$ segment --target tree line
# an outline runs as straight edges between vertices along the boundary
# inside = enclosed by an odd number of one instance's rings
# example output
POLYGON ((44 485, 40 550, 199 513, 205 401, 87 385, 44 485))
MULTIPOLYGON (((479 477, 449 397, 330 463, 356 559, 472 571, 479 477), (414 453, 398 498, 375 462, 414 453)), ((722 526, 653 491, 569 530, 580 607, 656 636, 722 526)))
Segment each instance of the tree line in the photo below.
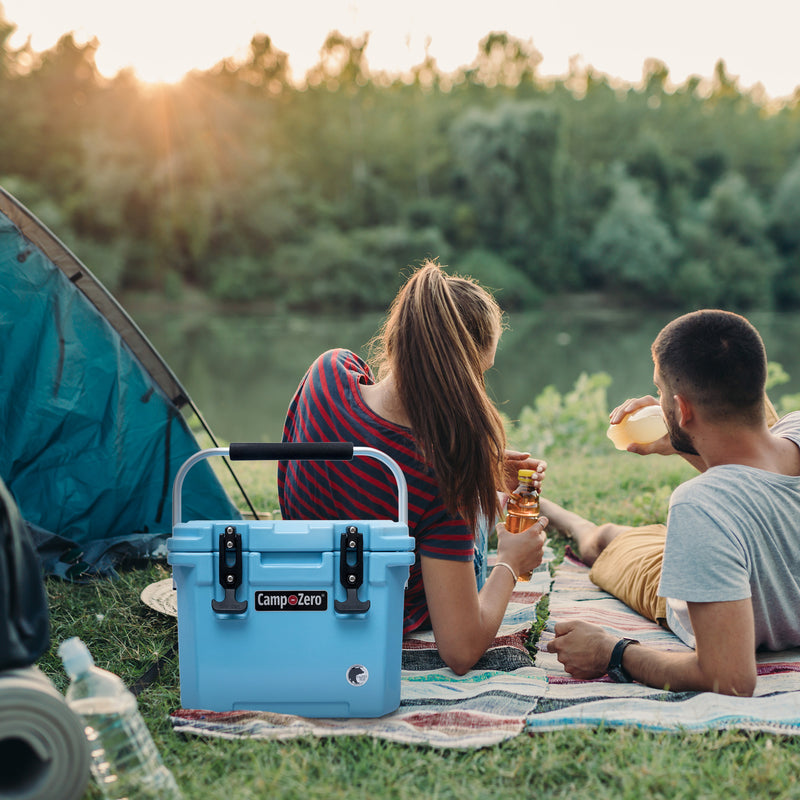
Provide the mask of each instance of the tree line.
POLYGON ((41 217, 112 291, 149 290, 176 296, 188 285, 226 302, 267 301, 279 309, 355 311, 386 308, 407 269, 431 257, 494 288, 506 308, 531 308, 558 292, 603 292, 616 301, 678 307, 793 308, 800 305, 800 93, 778 105, 757 88, 744 91, 719 60, 712 75, 673 86, 665 63, 646 61, 641 84, 632 87, 575 64, 563 79, 544 78, 537 73, 541 57, 532 44, 492 32, 479 43, 473 64, 444 74, 431 54, 403 76, 368 71, 367 39, 328 35, 317 62, 300 83, 292 79, 289 58, 264 34, 253 36, 247 58, 191 73, 178 85, 141 85, 129 70, 105 80, 95 68, 96 40, 79 45, 69 33, 45 53, 8 45, 15 26, 0 17, 0 183, 41 217))

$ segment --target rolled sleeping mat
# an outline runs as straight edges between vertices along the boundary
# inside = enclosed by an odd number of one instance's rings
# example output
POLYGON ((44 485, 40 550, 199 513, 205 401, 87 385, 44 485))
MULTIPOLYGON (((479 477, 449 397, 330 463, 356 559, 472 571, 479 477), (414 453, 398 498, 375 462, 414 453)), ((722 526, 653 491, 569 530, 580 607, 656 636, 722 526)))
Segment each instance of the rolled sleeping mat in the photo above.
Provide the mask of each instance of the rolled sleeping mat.
POLYGON ((84 795, 90 776, 90 762, 89 747, 82 722, 48 678, 36 666, 0 672, 0 800, 80 800, 84 795))

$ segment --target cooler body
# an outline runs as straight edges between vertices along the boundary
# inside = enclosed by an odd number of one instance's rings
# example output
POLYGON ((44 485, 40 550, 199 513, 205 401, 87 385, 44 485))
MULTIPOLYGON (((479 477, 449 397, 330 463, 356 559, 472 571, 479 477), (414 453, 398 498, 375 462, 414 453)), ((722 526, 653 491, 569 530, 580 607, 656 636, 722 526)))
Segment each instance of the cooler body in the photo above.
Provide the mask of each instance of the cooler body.
POLYGON ((395 710, 399 704, 404 589, 415 557, 405 521, 234 521, 178 522, 167 545, 177 593, 181 702, 183 707, 216 711, 261 710, 311 717, 377 717, 395 710))

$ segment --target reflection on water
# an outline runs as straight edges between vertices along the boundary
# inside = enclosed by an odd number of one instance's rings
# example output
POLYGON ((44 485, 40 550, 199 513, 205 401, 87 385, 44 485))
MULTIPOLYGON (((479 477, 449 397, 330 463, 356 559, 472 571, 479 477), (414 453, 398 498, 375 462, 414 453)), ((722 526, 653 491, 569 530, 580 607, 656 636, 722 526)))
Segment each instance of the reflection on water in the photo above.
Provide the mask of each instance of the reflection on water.
MULTIPOLYGON (((366 356, 366 346, 381 324, 382 315, 319 316, 238 314, 172 310, 167 313, 128 306, 128 310, 178 377, 216 435, 224 441, 279 441, 286 406, 311 360, 323 350, 341 345, 366 356)), ((490 391, 504 413, 513 418, 549 384, 563 392, 571 389, 580 373, 607 372, 614 380, 608 391, 609 409, 628 397, 653 393, 650 345, 657 332, 676 314, 668 312, 609 310, 601 307, 576 310, 545 310, 511 315, 497 354, 495 366, 487 375, 490 391)), ((800 314, 752 313, 749 317, 762 333, 770 360, 781 363, 793 380, 773 391, 773 397, 800 391, 800 314)))

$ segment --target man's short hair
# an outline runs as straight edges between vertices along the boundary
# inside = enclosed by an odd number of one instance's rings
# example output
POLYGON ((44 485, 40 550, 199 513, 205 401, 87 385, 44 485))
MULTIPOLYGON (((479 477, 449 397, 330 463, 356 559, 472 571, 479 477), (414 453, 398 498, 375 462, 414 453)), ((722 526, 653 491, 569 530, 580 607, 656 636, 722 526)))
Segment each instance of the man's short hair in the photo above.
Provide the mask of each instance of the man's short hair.
POLYGON ((734 417, 755 423, 762 417, 767 368, 766 352, 760 334, 750 322, 738 314, 721 310, 701 310, 680 316, 668 324, 657 336, 652 346, 653 360, 664 383, 672 394, 681 394, 703 407, 706 413, 715 419, 734 417))

